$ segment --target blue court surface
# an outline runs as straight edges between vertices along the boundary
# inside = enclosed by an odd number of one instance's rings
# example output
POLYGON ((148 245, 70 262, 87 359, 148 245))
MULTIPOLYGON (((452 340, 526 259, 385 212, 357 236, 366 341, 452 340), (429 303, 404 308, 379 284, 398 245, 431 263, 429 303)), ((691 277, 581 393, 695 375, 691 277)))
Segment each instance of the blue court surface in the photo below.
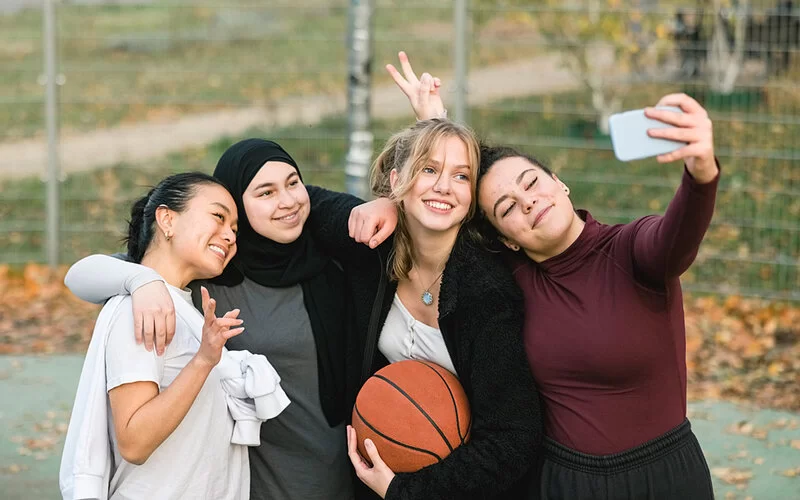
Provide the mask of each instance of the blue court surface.
MULTIPOLYGON (((58 470, 64 435, 83 359, 80 355, 47 356, 0 356, 0 498, 7 500, 29 499, 48 500, 60 498, 58 487, 58 470)), ((694 429, 705 451, 714 480, 716 497, 723 500, 744 499, 763 500, 800 499, 800 414, 747 408, 729 403, 705 401, 690 404, 689 413, 694 429)))

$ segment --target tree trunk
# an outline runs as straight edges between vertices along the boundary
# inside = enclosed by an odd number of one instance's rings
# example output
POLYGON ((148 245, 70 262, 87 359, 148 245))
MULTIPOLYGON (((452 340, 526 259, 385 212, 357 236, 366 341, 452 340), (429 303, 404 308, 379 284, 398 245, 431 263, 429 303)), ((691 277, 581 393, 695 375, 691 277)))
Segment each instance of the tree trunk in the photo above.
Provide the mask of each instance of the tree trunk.
POLYGON ((613 91, 609 93, 605 92, 601 85, 600 87, 592 88, 592 100, 593 106, 597 114, 597 129, 604 135, 609 135, 610 131, 609 124, 609 118, 614 114, 621 110, 622 100, 617 96, 613 95, 613 91))
POLYGON ((709 85, 712 91, 724 94, 729 94, 733 91, 743 64, 747 17, 749 9, 749 0, 742 0, 741 4, 736 8, 735 17, 734 39, 732 47, 727 37, 726 24, 722 16, 722 9, 721 0, 714 0, 714 29, 708 53, 709 85))

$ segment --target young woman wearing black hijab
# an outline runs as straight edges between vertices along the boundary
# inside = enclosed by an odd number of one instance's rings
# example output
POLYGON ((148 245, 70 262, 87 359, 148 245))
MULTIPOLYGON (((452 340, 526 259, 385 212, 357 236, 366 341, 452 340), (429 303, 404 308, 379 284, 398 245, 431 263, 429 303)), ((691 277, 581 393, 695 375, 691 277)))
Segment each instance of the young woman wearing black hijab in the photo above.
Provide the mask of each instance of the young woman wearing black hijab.
MULTIPOLYGON (((251 499, 346 499, 354 497, 352 471, 347 455, 344 423, 349 413, 346 391, 353 393, 347 369, 360 367, 354 343, 347 340, 350 333, 345 274, 337 263, 318 250, 314 240, 304 228, 310 211, 310 200, 295 160, 277 143, 259 139, 248 139, 232 145, 221 157, 213 175, 229 187, 239 212, 238 254, 218 279, 190 284, 197 305, 200 285, 206 286, 222 310, 239 308, 246 327, 245 333, 228 341, 227 348, 266 354, 281 377, 281 383, 292 403, 276 418, 261 426, 261 446, 250 448, 251 499)), ((166 330, 170 319, 146 314, 155 309, 171 309, 171 303, 164 300, 165 287, 153 270, 103 255, 94 255, 77 262, 64 280, 69 288, 83 299, 98 303, 113 295, 133 293, 135 315, 146 322, 138 329, 147 338, 153 331, 166 330)))

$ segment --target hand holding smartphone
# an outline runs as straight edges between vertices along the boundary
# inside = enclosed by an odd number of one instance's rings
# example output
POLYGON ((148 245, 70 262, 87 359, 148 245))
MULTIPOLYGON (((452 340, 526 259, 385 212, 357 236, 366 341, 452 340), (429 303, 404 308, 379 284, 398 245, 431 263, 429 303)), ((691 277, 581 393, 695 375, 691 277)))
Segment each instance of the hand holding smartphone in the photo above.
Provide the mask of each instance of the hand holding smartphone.
MULTIPOLYGON (((653 128, 669 128, 674 126, 645 116, 644 108, 612 115, 609 120, 610 133, 615 156, 621 161, 629 161, 656 156, 674 151, 683 147, 688 143, 658 138, 652 138, 647 134, 647 130, 653 128)), ((684 112, 680 108, 672 106, 660 106, 656 108, 680 113, 684 112)))

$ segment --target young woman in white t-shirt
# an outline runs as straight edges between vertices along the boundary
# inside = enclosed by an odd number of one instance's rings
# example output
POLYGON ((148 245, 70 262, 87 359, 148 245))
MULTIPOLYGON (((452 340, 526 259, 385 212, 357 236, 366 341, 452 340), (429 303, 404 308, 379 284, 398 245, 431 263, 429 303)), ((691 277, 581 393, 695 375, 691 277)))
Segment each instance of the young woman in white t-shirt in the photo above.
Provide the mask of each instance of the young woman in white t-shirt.
MULTIPOLYGON (((181 173, 164 179, 132 207, 126 248, 131 259, 156 271, 166 282, 173 295, 189 302, 184 309, 176 307, 176 336, 162 357, 136 343, 130 296, 117 296, 107 302, 98 320, 81 377, 61 467, 61 488, 65 498, 196 498, 240 500, 249 498, 248 446, 232 443, 242 441, 233 410, 228 407, 231 391, 222 388, 231 383, 220 359, 237 353, 223 353, 226 340, 243 332, 237 308, 221 317, 215 316, 215 302, 203 288, 203 316, 191 304, 191 293, 186 287, 190 281, 218 276, 236 253, 237 207, 228 190, 217 179, 202 173, 181 173), (107 463, 97 466, 91 462, 102 462, 103 457, 107 463), (104 437, 107 455, 102 454, 104 437)), ((258 361, 270 367, 261 355, 258 361)))

